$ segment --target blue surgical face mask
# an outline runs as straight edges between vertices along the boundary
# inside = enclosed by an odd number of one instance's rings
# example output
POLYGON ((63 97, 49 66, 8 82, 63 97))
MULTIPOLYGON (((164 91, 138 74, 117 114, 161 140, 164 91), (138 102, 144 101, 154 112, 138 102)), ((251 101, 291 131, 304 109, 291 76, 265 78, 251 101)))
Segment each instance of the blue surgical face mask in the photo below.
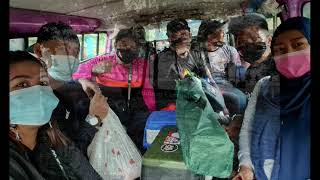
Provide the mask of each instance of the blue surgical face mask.
POLYGON ((79 64, 79 60, 73 56, 63 55, 51 55, 51 57, 49 61, 51 61, 51 66, 48 68, 48 72, 51 77, 57 80, 64 81, 68 81, 72 80, 72 75, 78 68, 79 64))
POLYGON ((27 125, 43 125, 49 122, 53 111, 57 107, 59 100, 54 94, 50 86, 42 86, 38 85, 10 92, 10 124, 27 125))

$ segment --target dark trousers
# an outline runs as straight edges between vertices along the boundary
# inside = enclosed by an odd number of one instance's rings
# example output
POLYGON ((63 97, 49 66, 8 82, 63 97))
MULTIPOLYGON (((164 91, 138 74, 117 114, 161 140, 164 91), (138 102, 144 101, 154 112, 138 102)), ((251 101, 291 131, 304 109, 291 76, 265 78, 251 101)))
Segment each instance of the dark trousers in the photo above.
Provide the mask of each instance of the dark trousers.
POLYGON ((231 116, 235 114, 244 114, 245 109, 247 105, 247 96, 240 90, 234 87, 231 83, 224 79, 219 77, 215 78, 214 79, 216 83, 219 87, 222 92, 225 102, 226 106, 228 109, 231 116))

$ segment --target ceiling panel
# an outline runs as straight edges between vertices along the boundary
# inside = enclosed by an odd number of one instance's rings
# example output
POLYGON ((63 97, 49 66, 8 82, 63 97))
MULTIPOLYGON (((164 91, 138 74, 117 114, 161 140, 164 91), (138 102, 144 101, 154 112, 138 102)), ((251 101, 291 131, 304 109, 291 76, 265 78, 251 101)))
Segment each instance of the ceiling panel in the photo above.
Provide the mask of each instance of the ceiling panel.
POLYGON ((197 0, 188 0, 180 3, 175 0, 169 1, 144 0, 140 0, 128 2, 128 0, 124 0, 123 2, 119 2, 113 3, 109 6, 99 6, 86 9, 85 10, 72 13, 74 15, 85 16, 97 18, 102 20, 104 25, 99 29, 108 28, 112 28, 116 24, 120 24, 129 26, 135 23, 147 24, 154 23, 165 20, 169 20, 178 17, 184 18, 203 19, 223 18, 242 13, 239 5, 241 0, 237 0, 211 1, 210 2, 197 0), (140 4, 142 6, 137 6, 140 4))
POLYGON ((240 4, 242 0, 10 0, 10 6, 13 7, 38 10, 53 12, 64 13, 70 15, 75 15, 96 18, 102 20, 101 30, 112 28, 117 24, 117 26, 122 25, 129 26, 135 23, 147 24, 154 23, 165 20, 169 20, 178 17, 185 18, 202 19, 223 18, 241 13, 240 4))
POLYGON ((28 9, 45 11, 61 13, 66 13, 73 12, 92 6, 103 3, 106 0, 10 0, 10 7, 21 8, 28 9))

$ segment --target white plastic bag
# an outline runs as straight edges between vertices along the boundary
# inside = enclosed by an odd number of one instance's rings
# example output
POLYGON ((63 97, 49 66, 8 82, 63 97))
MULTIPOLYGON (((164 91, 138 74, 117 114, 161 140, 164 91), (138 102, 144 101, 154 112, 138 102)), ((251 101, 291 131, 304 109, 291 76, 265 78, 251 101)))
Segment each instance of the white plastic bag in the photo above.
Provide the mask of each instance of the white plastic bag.
POLYGON ((103 124, 95 135, 95 136, 88 148, 88 154, 89 160, 94 169, 97 171, 104 180, 133 180, 141 176, 141 166, 142 160, 141 155, 135 145, 127 134, 120 121, 116 114, 115 114, 110 107, 107 117, 102 121, 103 124))

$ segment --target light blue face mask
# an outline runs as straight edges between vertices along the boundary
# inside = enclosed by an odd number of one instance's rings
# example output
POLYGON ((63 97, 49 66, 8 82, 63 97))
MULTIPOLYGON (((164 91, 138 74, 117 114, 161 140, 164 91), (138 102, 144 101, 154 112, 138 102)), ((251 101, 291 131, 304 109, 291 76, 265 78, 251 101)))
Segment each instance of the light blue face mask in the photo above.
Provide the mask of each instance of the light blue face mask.
POLYGON ((63 55, 52 55, 51 58, 52 64, 50 68, 48 68, 48 72, 51 77, 57 80, 64 81, 68 81, 72 80, 72 75, 78 68, 79 64, 79 60, 73 56, 63 55))
POLYGON ((49 122, 53 111, 57 107, 59 100, 54 94, 50 86, 42 86, 38 85, 10 92, 10 124, 27 125, 43 125, 49 122))

